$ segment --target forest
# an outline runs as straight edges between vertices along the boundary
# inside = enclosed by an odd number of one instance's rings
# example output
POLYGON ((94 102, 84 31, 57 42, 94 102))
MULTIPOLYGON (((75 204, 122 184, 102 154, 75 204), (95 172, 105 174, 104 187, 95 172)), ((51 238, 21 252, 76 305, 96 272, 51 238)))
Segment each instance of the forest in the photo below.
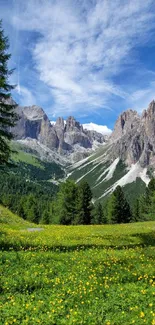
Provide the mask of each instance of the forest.
POLYGON ((23 218, 34 223, 51 224, 76 225, 81 224, 98 224, 121 223, 126 223, 138 221, 155 220, 155 179, 151 180, 143 195, 136 199, 132 206, 129 205, 122 188, 118 186, 111 195, 106 198, 103 203, 99 201, 93 201, 91 189, 87 182, 82 182, 77 184, 72 180, 67 180, 58 186, 50 182, 44 181, 38 181, 28 180, 21 176, 1 170, 0 175, 0 203, 23 218))

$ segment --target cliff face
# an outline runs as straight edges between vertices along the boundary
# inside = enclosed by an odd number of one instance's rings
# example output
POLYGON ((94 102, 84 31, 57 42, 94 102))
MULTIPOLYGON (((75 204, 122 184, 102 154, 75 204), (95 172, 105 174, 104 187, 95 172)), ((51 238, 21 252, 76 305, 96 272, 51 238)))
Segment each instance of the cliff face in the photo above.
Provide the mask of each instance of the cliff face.
POLYGON ((155 101, 152 101, 147 109, 139 116, 137 112, 132 110, 128 110, 122 113, 117 120, 113 131, 108 141, 105 136, 97 132, 83 129, 83 127, 74 117, 70 116, 65 122, 63 118, 59 117, 54 125, 52 125, 42 108, 37 106, 25 107, 16 107, 20 118, 16 126, 13 130, 17 140, 34 139, 49 149, 53 150, 62 156, 72 157, 72 161, 79 160, 91 153, 92 149, 95 149, 99 146, 107 142, 110 147, 110 149, 107 155, 107 159, 111 161, 119 157, 129 166, 139 161, 141 167, 151 166, 155 166, 155 101))
POLYGON ((54 125, 52 125, 48 118, 43 109, 37 106, 23 107, 18 106, 17 111, 20 117, 18 122, 13 131, 16 140, 33 139, 39 141, 39 143, 44 145, 48 148, 57 152, 62 155, 68 155, 76 153, 76 160, 82 158, 88 154, 87 149, 92 150, 94 141, 96 141, 98 145, 105 142, 104 136, 94 131, 91 134, 91 131, 84 130, 82 126, 73 116, 69 116, 65 123, 63 118, 59 117, 54 125))
POLYGON ((15 135, 15 139, 19 140, 28 138, 40 140, 38 141, 46 146, 51 149, 54 148, 58 148, 59 144, 58 137, 54 129, 51 125, 49 120, 47 116, 44 112, 43 109, 37 106, 32 106, 30 107, 19 107, 18 106, 17 111, 19 115, 19 119, 14 129, 13 128, 13 132, 15 135))
POLYGON ((121 114, 116 122, 113 133, 110 138, 110 142, 113 148, 112 152, 114 157, 120 157, 125 160, 128 165, 130 165, 139 161, 142 167, 155 164, 155 101, 152 101, 149 106, 148 109, 144 111, 141 117, 135 111, 129 110, 121 114))

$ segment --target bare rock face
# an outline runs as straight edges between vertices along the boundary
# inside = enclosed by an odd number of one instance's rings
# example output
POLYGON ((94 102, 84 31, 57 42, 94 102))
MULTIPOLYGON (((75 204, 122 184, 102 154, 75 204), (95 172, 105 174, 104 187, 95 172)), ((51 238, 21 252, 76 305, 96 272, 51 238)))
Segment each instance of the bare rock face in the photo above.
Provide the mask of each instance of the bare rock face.
POLYGON ((85 129, 84 131, 86 135, 87 135, 90 140, 90 142, 95 141, 96 141, 101 144, 106 142, 107 140, 106 141, 106 136, 105 136, 102 134, 93 130, 89 130, 85 129))
POLYGON ((13 129, 13 134, 14 132, 16 140, 29 139, 33 139, 44 145, 48 148, 58 152, 61 155, 67 155, 71 154, 76 159, 79 155, 80 150, 80 157, 86 157, 84 156, 89 153, 84 149, 92 149, 94 140, 98 143, 102 143, 105 141, 104 137, 100 134, 94 131, 91 134, 91 131, 83 130, 82 126, 74 117, 70 116, 65 123, 63 118, 59 117, 56 122, 55 125, 51 125, 50 121, 45 113, 41 107, 35 106, 22 107, 18 106, 17 111, 19 115, 19 119, 16 125, 13 129), (74 152, 78 152, 78 154, 73 155, 74 152))
POLYGON ((144 111, 141 117, 136 112, 131 110, 127 111, 120 115, 115 125, 114 130, 110 138, 110 142, 112 145, 112 157, 119 157, 126 161, 127 164, 130 165, 135 163, 139 161, 141 166, 144 167, 150 165, 155 165, 155 101, 152 101, 149 106, 147 110, 144 111))
POLYGON ((65 130, 64 138, 65 142, 72 146, 73 145, 78 144, 83 147, 86 148, 91 148, 92 146, 90 141, 87 135, 87 134, 84 133, 82 125, 80 125, 80 123, 75 120, 75 118, 70 116, 66 121, 65 130))
POLYGON ((19 140, 20 139, 30 138, 39 140, 40 142, 50 148, 50 149, 58 147, 59 143, 57 135, 54 129, 51 125, 49 120, 47 116, 44 112, 43 109, 37 106, 30 106, 26 107, 19 107, 17 108, 17 112, 19 116, 19 119, 16 125, 13 129, 13 133, 15 134, 15 138, 19 140))
POLYGON ((51 125, 49 120, 43 109, 37 106, 25 107, 17 107, 17 111, 20 117, 17 125, 13 128, 13 132, 18 140, 27 139, 33 139, 61 156, 69 157, 70 160, 75 161, 79 160, 87 156, 94 149, 98 146, 104 144, 107 142, 110 148, 107 155, 107 160, 113 160, 119 157, 129 165, 129 166, 139 161, 141 167, 152 166, 155 168, 155 101, 152 101, 147 109, 143 113, 140 117, 136 111, 130 110, 123 112, 119 117, 115 125, 114 130, 108 140, 106 141, 105 136, 97 132, 85 130, 81 124, 73 117, 71 116, 64 122, 63 118, 58 118, 55 125, 51 125))
POLYGON ((147 135, 148 139, 153 143, 155 147, 155 101, 153 100, 150 104, 148 108, 148 109, 143 112, 141 122, 145 129, 146 137, 147 135))
POLYGON ((75 133, 75 131, 79 132, 79 131, 83 132, 83 128, 78 121, 76 121, 74 117, 71 116, 70 115, 66 121, 65 130, 65 132, 70 132, 74 131, 75 133))
POLYGON ((115 124, 114 130, 112 133, 110 137, 110 141, 112 142, 116 141, 126 134, 127 134, 133 130, 139 125, 140 117, 136 111, 130 110, 126 110, 128 111, 123 112, 119 117, 115 124))

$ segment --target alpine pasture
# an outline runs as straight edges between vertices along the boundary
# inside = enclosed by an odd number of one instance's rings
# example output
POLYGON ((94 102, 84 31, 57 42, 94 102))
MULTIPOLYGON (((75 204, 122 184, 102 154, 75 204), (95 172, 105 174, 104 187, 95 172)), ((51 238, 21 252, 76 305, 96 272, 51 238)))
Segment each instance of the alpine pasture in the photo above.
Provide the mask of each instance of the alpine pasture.
POLYGON ((26 324, 31 325, 37 324, 48 325, 76 324, 97 325, 103 324, 107 325, 136 324, 155 324, 154 299, 155 292, 154 287, 154 264, 155 222, 150 222, 116 225, 84 226, 43 226, 43 229, 35 229, 36 225, 30 224, 22 220, 2 207, 0 208, 1 221, 1 324, 7 325, 16 324, 22 325, 26 324))

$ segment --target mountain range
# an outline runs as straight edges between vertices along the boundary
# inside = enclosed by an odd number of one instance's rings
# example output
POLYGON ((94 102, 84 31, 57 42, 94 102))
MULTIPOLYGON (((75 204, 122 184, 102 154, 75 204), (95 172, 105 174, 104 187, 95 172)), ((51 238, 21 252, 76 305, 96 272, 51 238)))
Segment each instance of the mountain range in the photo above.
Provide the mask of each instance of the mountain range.
POLYGON ((92 130, 88 130, 83 128, 83 127, 74 117, 70 116, 65 122, 61 116, 57 119, 55 124, 52 124, 45 113, 41 107, 35 106, 22 107, 18 106, 17 111, 19 118, 15 128, 14 127, 13 132, 17 141, 31 147, 35 148, 43 159, 51 157, 52 160, 57 156, 59 161, 69 163, 77 161, 87 156, 94 150, 106 142, 107 136, 92 130))
POLYGON ((25 107, 18 106, 17 109, 20 118, 16 126, 13 130, 16 142, 22 146, 36 151, 41 160, 54 161, 64 167, 66 176, 72 178, 77 182, 82 180, 86 180, 90 183, 93 193, 94 200, 102 200, 114 190, 117 185, 121 185, 129 198, 129 200, 133 199, 136 194, 143 192, 151 177, 155 175, 155 101, 152 101, 147 109, 140 116, 136 111, 130 110, 124 111, 118 118, 115 124, 113 132, 110 136, 104 135, 95 131, 85 129, 75 118, 70 116, 65 122, 63 118, 59 117, 53 126, 42 108, 37 106, 25 107))

